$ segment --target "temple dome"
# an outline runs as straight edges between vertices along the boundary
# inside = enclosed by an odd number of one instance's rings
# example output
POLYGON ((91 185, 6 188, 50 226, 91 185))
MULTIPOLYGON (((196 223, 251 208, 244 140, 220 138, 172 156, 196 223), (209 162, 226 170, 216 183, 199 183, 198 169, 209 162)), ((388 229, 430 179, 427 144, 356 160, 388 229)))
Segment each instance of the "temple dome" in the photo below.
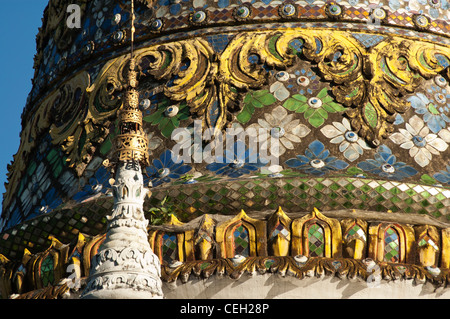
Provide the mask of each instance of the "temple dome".
MULTIPOLYGON (((162 205, 185 223, 199 220, 206 214, 218 215, 217 222, 244 210, 247 214, 274 211, 281 207, 298 218, 318 209, 341 221, 345 217, 408 224, 409 217, 416 226, 430 225, 443 231, 449 223, 450 183, 450 77, 449 3, 444 0, 412 1, 329 1, 143 0, 136 3, 136 31, 134 47, 139 74, 138 90, 150 161, 144 169, 144 181, 153 194, 144 203, 150 223, 173 222, 168 215, 156 216, 162 205)), ((49 246, 49 233, 66 242, 73 242, 80 233, 96 236, 105 231, 106 213, 112 206, 111 188, 116 148, 132 142, 117 138, 120 112, 127 86, 126 75, 130 54, 130 10, 128 1, 80 1, 81 29, 67 27, 67 1, 49 1, 37 40, 36 70, 32 88, 22 116, 21 145, 10 168, 0 227, 5 237, 4 248, 8 258, 21 258, 24 250, 38 250, 49 246)), ((413 243, 414 231, 408 228, 409 240, 413 243)), ((336 221, 330 221, 331 228, 340 229, 336 221)), ((403 262, 414 263, 413 257, 403 262)))

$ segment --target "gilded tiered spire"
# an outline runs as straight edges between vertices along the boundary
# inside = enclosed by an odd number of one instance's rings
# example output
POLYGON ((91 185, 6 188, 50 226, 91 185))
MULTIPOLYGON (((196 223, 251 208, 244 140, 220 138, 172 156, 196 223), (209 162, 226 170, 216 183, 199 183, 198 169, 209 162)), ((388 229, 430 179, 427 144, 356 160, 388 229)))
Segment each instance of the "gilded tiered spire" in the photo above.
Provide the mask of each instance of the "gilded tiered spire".
POLYGON ((128 74, 127 77, 127 89, 125 93, 125 99, 122 107, 119 111, 119 123, 120 133, 115 140, 116 151, 115 156, 115 160, 120 162, 131 161, 136 161, 145 166, 149 165, 148 152, 148 139, 142 128, 142 114, 139 109, 139 94, 137 90, 138 81, 137 80, 136 61, 134 55, 134 35, 135 31, 134 22, 135 18, 134 11, 134 4, 131 0, 131 49, 128 74))

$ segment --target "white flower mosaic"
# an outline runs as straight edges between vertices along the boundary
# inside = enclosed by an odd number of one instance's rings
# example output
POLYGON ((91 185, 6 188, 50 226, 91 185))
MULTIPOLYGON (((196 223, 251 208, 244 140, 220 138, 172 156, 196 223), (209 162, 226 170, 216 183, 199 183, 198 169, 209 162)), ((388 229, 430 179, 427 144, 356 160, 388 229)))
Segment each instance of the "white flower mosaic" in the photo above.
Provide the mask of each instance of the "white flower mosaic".
POLYGON ((344 157, 350 161, 354 161, 360 157, 363 154, 364 150, 368 150, 371 149, 370 146, 353 131, 352 131, 350 123, 347 118, 343 118, 342 123, 338 122, 333 122, 332 125, 327 125, 322 128, 321 131, 326 137, 331 139, 330 142, 334 144, 339 144, 339 150, 343 153, 344 157))
POLYGON ((277 100, 282 101, 286 100, 290 95, 290 93, 283 82, 285 82, 289 80, 294 75, 290 75, 288 72, 282 71, 280 71, 276 73, 275 77, 277 80, 271 85, 269 89, 270 91, 274 96, 277 100))
POLYGON ((448 145, 445 140, 439 137, 435 134, 430 134, 430 130, 423 120, 416 115, 410 118, 409 123, 406 123, 406 129, 399 129, 399 131, 391 135, 390 139, 404 149, 408 149, 411 157, 413 157, 417 164, 423 167, 427 166, 432 159, 432 155, 438 155, 447 149, 448 145))
POLYGON ((312 131, 305 125, 300 123, 300 119, 294 119, 294 114, 288 114, 288 112, 283 106, 278 106, 272 110, 272 113, 264 113, 264 119, 259 118, 257 123, 250 125, 249 128, 253 128, 257 131, 262 128, 268 130, 271 137, 277 139, 279 143, 277 155, 271 148, 271 138, 261 141, 261 149, 271 150, 271 154, 274 156, 280 156, 284 154, 287 149, 294 149, 294 143, 301 143, 301 138, 306 136, 312 131))

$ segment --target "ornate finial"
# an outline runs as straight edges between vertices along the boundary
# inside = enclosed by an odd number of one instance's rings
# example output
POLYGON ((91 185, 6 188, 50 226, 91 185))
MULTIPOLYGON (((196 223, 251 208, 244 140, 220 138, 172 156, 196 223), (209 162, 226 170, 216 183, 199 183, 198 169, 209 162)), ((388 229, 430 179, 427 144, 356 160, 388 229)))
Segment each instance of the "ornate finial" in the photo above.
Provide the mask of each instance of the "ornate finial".
POLYGON ((135 31, 134 22, 135 18, 134 13, 134 1, 131 1, 131 54, 127 79, 127 89, 125 93, 124 102, 118 113, 120 134, 116 137, 115 142, 117 161, 121 162, 132 161, 138 162, 143 166, 149 165, 148 152, 148 142, 147 137, 142 127, 142 114, 139 108, 139 93, 136 89, 138 85, 136 67, 136 62, 134 56, 134 35, 135 31))

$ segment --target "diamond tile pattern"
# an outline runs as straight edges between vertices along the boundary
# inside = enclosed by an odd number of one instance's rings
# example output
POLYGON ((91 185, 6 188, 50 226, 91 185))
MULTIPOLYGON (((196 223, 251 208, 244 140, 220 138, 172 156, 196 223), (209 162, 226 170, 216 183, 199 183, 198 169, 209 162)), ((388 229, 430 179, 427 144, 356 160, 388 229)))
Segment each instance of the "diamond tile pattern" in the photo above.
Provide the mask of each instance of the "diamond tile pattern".
POLYGON ((312 257, 323 257, 324 255, 324 233, 323 229, 320 225, 316 224, 314 224, 309 227, 308 232, 308 238, 309 256, 312 257))
POLYGON ((43 285, 45 287, 49 284, 53 284, 54 282, 54 261, 52 255, 48 255, 43 261, 41 265, 40 274, 43 285))
POLYGON ((352 36, 355 38, 362 44, 367 48, 369 48, 376 45, 384 40, 385 40, 386 37, 378 35, 374 35, 361 33, 352 33, 352 36))
POLYGON ((177 255, 178 251, 177 244, 177 239, 176 234, 165 233, 163 237, 163 241, 162 248, 163 259, 169 263, 174 260, 178 260, 177 255))
POLYGON ((241 255, 247 257, 250 255, 249 252, 249 234, 247 229, 241 224, 236 227, 234 233, 233 232, 235 246, 234 247, 234 254, 237 255, 241 255))
POLYGON ((384 237, 385 235, 384 242, 384 260, 390 262, 398 262, 399 260, 400 248, 399 241, 399 237, 396 231, 393 229, 389 227, 385 232, 384 237))
POLYGON ((362 238, 364 240, 366 240, 366 236, 364 231, 362 230, 360 226, 356 225, 355 225, 347 232, 346 237, 347 240, 352 237, 354 236, 362 238))
POLYGON ((288 238, 289 234, 289 232, 280 222, 273 230, 270 237, 272 239, 278 235, 280 234, 283 238, 288 238))
POLYGON ((385 212, 389 210, 400 213, 413 213, 426 214, 447 222, 450 218, 450 191, 442 187, 423 186, 419 188, 414 184, 400 182, 349 177, 318 178, 285 177, 270 179, 250 179, 246 180, 197 183, 188 187, 184 185, 171 187, 171 189, 153 189, 153 195, 148 204, 157 205, 167 196, 170 203, 180 209, 180 217, 186 220, 192 219, 205 213, 235 214, 236 209, 252 210, 269 209, 275 209, 280 206, 288 209, 303 210, 307 211, 316 207, 321 210, 331 210, 355 208, 385 212))

